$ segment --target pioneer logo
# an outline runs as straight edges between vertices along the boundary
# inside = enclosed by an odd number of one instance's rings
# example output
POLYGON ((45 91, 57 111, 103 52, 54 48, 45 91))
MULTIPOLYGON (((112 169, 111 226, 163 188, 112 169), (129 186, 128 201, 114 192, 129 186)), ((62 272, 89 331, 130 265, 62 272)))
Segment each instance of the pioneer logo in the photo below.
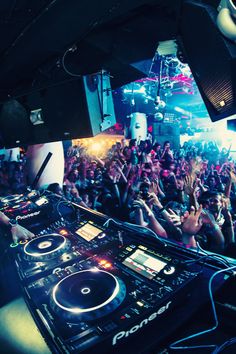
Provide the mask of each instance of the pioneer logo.
POLYGON ((172 301, 169 301, 168 303, 160 308, 155 312, 153 313, 147 318, 143 320, 138 324, 134 326, 127 331, 123 331, 119 332, 113 337, 112 341, 112 345, 116 345, 119 339, 126 338, 130 335, 136 332, 146 325, 151 321, 155 319, 156 319, 157 316, 165 312, 169 307, 172 301))
POLYGON ((22 220, 30 218, 34 216, 40 215, 38 214, 42 211, 37 211, 26 215, 20 215, 16 216, 16 220, 22 220))

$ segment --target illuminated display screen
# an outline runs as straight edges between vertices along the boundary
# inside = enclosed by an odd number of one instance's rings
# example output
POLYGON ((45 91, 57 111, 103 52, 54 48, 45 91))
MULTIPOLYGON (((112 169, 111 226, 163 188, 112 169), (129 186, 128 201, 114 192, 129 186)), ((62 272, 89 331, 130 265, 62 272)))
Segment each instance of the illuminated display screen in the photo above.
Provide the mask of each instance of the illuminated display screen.
POLYGON ((102 232, 102 230, 94 226, 89 223, 86 224, 80 228, 76 230, 76 234, 80 236, 84 239, 89 242, 92 240, 102 232))
POLYGON ((48 203, 48 202, 47 198, 43 197, 41 197, 41 198, 35 201, 35 204, 39 206, 43 205, 48 203))
POLYGON ((157 274, 168 264, 158 259, 151 256, 143 251, 138 249, 131 255, 124 260, 123 263, 125 265, 131 269, 149 279, 153 279, 155 276, 157 274))

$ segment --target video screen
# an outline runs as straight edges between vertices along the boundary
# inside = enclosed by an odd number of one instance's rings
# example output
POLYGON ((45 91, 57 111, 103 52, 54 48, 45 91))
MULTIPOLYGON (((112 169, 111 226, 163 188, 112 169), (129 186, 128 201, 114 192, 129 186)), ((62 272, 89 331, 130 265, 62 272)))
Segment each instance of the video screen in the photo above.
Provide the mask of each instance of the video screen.
POLYGON ((48 199, 44 197, 42 197, 37 200, 35 202, 36 205, 40 206, 48 203, 48 199))
POLYGON ((77 235, 81 236, 84 239, 89 242, 99 235, 102 231, 102 230, 94 226, 89 223, 87 223, 80 228, 75 231, 77 235))
POLYGON ((168 264, 150 255, 143 251, 138 249, 132 254, 123 261, 123 264, 127 266, 129 268, 149 279, 152 279, 168 264))

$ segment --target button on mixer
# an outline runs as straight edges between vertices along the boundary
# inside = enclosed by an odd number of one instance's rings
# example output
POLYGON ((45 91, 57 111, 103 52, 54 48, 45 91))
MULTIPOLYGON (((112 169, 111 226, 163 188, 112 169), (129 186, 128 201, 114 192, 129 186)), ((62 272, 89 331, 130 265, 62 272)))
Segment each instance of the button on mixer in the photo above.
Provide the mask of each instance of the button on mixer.
POLYGON ((163 270, 164 274, 169 275, 173 274, 175 271, 175 267, 171 266, 167 266, 166 268, 165 266, 164 272, 163 270))

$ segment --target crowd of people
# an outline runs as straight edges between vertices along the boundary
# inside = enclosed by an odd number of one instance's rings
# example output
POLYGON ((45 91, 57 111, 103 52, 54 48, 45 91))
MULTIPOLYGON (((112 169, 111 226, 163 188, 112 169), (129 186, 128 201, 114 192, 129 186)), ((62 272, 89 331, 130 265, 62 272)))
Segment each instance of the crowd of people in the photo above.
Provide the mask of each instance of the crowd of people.
MULTIPOLYGON (((177 150, 173 150, 168 140, 164 144, 154 143, 149 138, 145 141, 129 140, 122 139, 111 146, 104 157, 100 157, 90 154, 80 145, 70 147, 65 153, 65 172, 63 188, 56 183, 49 185, 48 189, 55 193, 64 195, 67 199, 84 206, 101 212, 113 218, 132 223, 151 229, 158 236, 172 240, 185 247, 196 248, 198 243, 202 247, 211 251, 235 257, 236 187, 236 166, 230 155, 230 151, 224 148, 219 149, 215 142, 186 142, 177 150)), ((10 163, 2 161, 0 172, 0 183, 1 195, 5 195, 24 192, 27 186, 27 179, 24 170, 24 157, 20 162, 10 163)))

